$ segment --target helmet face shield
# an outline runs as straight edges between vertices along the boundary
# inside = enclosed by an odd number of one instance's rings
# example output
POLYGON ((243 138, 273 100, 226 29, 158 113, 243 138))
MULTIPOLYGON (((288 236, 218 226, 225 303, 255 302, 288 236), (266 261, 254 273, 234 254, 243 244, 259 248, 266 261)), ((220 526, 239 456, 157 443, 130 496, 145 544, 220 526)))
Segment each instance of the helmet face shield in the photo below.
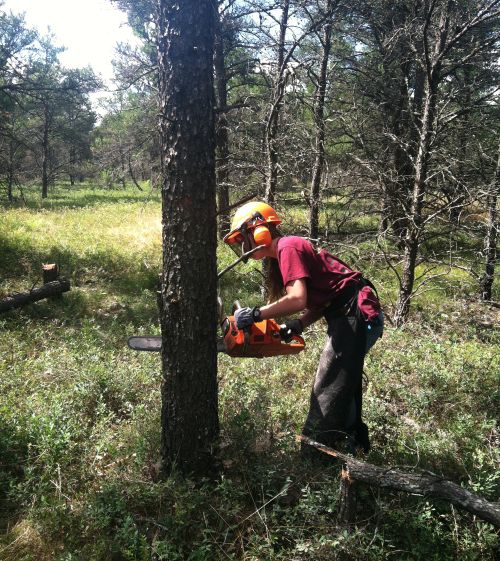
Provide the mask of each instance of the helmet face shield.
POLYGON ((242 254, 246 253, 252 249, 254 245, 253 242, 253 236, 249 229, 245 227, 242 230, 242 239, 241 246, 242 254))
MULTIPOLYGON (((241 233, 234 237, 232 242, 229 244, 234 253, 239 257, 241 257, 246 253, 252 249, 252 245, 250 240, 251 236, 248 232, 245 236, 241 233)), ((243 261, 246 262, 246 259, 243 261)))
POLYGON ((253 246, 253 238, 250 230, 245 223, 238 232, 234 235, 233 240, 234 247, 236 251, 240 256, 247 252, 251 250, 253 246))

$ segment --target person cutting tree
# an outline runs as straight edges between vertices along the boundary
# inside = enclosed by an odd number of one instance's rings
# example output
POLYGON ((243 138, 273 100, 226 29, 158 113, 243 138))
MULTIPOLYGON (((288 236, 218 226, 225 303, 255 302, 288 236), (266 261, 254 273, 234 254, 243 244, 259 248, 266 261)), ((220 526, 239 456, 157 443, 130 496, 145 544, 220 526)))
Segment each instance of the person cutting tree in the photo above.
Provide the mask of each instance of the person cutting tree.
MULTIPOLYGON (((339 259, 323 249, 318 250, 307 239, 297 236, 283 236, 277 228, 282 221, 271 206, 263 202, 249 202, 237 209, 232 220, 230 232, 223 238, 228 245, 241 244, 243 253, 262 246, 250 256, 257 260, 269 258, 266 286, 270 302, 260 307, 245 307, 237 309, 234 314, 238 329, 244 329, 261 320, 301 313, 299 318, 286 320, 281 333, 284 339, 301 334, 304 329, 322 317, 327 320, 327 341, 320 358, 311 394, 309 410, 302 432, 306 436, 331 447, 344 443, 350 452, 360 448, 367 452, 370 448, 368 428, 362 419, 362 378, 364 357, 383 332, 384 316, 374 287, 361 273, 352 269, 339 259)), ((303 444, 302 453, 305 457, 316 455, 311 448, 303 444)))

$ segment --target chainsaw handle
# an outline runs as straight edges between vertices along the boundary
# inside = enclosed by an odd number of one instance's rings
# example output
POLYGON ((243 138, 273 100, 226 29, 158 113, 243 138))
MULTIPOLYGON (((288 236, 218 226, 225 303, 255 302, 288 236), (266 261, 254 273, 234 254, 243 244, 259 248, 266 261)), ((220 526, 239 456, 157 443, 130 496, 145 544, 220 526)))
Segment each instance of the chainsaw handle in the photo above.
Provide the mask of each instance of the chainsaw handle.
POLYGON ((290 328, 287 328, 286 324, 282 324, 279 326, 280 330, 279 333, 281 338, 285 343, 289 343, 293 340, 294 336, 295 336, 290 328))
MULTIPOLYGON (((248 344, 249 343, 251 330, 250 326, 245 327, 240 330, 244 333, 244 341, 245 349, 248 344)), ((233 303, 232 310, 232 314, 234 317, 234 313, 239 309, 242 308, 241 304, 239 300, 235 300, 233 303)))
POLYGON ((280 336, 283 341, 288 344, 294 343, 296 344, 305 345, 304 339, 299 335, 294 334, 291 329, 284 324, 283 324, 279 326, 280 328, 280 336))

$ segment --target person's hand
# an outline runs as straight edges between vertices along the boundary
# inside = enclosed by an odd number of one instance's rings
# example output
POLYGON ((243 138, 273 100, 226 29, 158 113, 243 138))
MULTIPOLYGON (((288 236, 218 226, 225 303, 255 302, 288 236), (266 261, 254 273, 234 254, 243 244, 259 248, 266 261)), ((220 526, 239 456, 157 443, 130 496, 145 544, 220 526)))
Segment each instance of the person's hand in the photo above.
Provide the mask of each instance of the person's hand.
POLYGON ((251 325, 260 319, 260 310, 257 306, 253 308, 247 307, 235 309, 234 315, 238 329, 243 329, 251 325))
POLYGON ((280 327, 280 335, 283 340, 288 343, 292 340, 294 335, 301 335, 303 331, 303 325, 300 319, 294 319, 288 320, 280 327))

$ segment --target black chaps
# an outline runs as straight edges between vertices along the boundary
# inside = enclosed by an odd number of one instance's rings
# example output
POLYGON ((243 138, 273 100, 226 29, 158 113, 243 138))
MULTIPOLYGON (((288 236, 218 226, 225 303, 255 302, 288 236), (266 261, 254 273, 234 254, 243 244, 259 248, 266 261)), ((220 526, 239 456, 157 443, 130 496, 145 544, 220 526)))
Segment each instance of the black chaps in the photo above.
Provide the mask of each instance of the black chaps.
POLYGON ((307 436, 324 444, 333 447, 348 436, 352 437, 356 443, 368 451, 369 446, 367 426, 362 422, 362 380, 366 343, 366 324, 360 314, 332 317, 328 319, 328 338, 320 359, 311 394, 309 412, 302 433, 307 436))

